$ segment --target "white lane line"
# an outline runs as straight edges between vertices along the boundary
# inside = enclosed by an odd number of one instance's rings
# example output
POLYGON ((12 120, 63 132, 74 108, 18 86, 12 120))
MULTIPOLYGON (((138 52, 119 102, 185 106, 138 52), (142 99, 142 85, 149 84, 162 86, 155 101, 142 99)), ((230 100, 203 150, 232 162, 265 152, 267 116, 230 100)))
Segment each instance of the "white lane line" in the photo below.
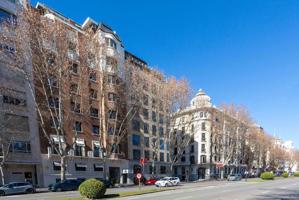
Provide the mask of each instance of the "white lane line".
POLYGON ((260 193, 265 194, 266 194, 270 192, 269 190, 265 190, 267 191, 263 191, 260 193))

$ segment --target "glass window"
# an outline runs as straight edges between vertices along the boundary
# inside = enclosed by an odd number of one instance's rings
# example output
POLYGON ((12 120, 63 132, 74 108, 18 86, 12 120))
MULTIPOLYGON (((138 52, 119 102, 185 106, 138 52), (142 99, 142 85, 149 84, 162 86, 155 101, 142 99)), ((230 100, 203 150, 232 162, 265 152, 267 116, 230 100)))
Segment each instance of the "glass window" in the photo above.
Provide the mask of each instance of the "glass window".
POLYGON ((140 160, 141 156, 140 150, 138 150, 134 149, 133 152, 133 159, 136 160, 140 160))
POLYGON ((81 145, 79 145, 75 144, 75 156, 83 156, 83 148, 85 148, 81 145))
POLYGON ((138 131, 139 133, 140 129, 140 122, 136 120, 133 120, 132 123, 133 129, 134 131, 138 131))
POLYGON ((205 122, 202 122, 201 127, 202 131, 205 131, 206 130, 206 126, 205 122))
POLYGON ((100 146, 96 145, 93 145, 93 156, 96 157, 100 157, 100 146))
POLYGON ((78 132, 82 132, 81 123, 82 122, 76 121, 74 125, 74 131, 78 132))
POLYGON ((149 141, 149 137, 144 137, 144 141, 145 147, 149 147, 148 148, 150 147, 149 141))
POLYGON ((78 84, 72 83, 70 87, 70 93, 77 94, 79 93, 79 89, 78 84))
POLYGON ((113 84, 111 85, 117 84, 116 77, 112 75, 109 75, 107 76, 108 84, 113 84))
POLYGON ((96 72, 90 72, 89 76, 89 80, 94 81, 98 80, 97 79, 96 72))
POLYGON ((3 103, 14 105, 19 106, 26 106, 26 100, 12 97, 11 96, 3 95, 3 103))
POLYGON ((49 106, 52 108, 60 109, 59 108, 59 98, 55 97, 49 97, 48 102, 49 106))
POLYGON ((92 125, 92 133, 96 135, 99 135, 100 130, 99 132, 99 126, 97 125, 92 125))
POLYGON ((113 39, 109 38, 105 38, 106 44, 107 46, 112 48, 117 49, 117 45, 115 41, 113 39))
POLYGON ((163 162, 164 162, 164 153, 162 152, 160 152, 160 161, 163 162))
MULTIPOLYGON (((11 14, 0 8, 0 23, 7 23, 12 25, 16 25, 16 21, 17 21, 15 16, 12 14, 11 14)), ((13 1, 15 0, 11 0, 9 1, 13 1)))
POLYGON ((164 117, 161 113, 159 116, 159 123, 162 124, 164 123, 164 117))
POLYGON ((71 111, 78 113, 80 113, 80 107, 81 109, 80 103, 76 103, 72 101, 71 104, 71 111))
POLYGON ((92 99, 97 99, 97 91, 93 89, 90 89, 90 93, 89 91, 90 97, 92 99))
POLYGON ((79 70, 78 72, 78 64, 76 63, 71 63, 69 67, 70 71, 71 72, 75 74, 78 74, 79 70))
POLYGON ((206 152, 205 145, 206 144, 201 144, 201 152, 204 152, 202 153, 206 152))
POLYGON ((163 127, 159 127, 159 133, 160 137, 163 137, 164 135, 164 128, 163 127))
POLYGON ((157 129, 158 128, 154 125, 152 125, 152 135, 156 135, 157 129))
POLYGON ((135 134, 133 134, 132 139, 132 144, 135 146, 139 146, 140 144, 140 136, 135 134))
POLYGON ((31 153, 31 147, 30 142, 22 141, 14 141, 10 146, 10 148, 9 148, 11 152, 20 153, 31 153))
POLYGON ((116 101, 117 99, 117 95, 114 93, 108 93, 108 100, 111 101, 116 101))
POLYGON ((144 133, 149 133, 149 125, 146 123, 144 123, 144 133))
POLYGON ((157 121, 156 114, 156 112, 152 111, 152 119, 155 123, 157 121))
POLYGON ((145 109, 144 107, 143 111, 143 115, 144 119, 148 120, 149 118, 149 114, 148 109, 145 109))
POLYGON ((166 166, 160 166, 160 174, 166 174, 166 166))
POLYGON ((145 149, 144 154, 145 159, 149 160, 150 158, 150 152, 146 150, 145 149))
POLYGON ((206 141, 206 137, 205 133, 202 133, 202 141, 206 141))
POLYGON ((148 106, 149 102, 149 98, 148 95, 144 95, 143 98, 143 104, 146 106, 148 106))
POLYGON ((108 113, 108 118, 111 119, 116 119, 117 112, 113 110, 109 110, 108 113))
POLYGON ((90 110, 90 116, 95 117, 97 118, 98 116, 99 110, 96 108, 91 107, 90 110))
POLYGON ((160 149, 163 150, 164 150, 164 140, 160 139, 160 149))

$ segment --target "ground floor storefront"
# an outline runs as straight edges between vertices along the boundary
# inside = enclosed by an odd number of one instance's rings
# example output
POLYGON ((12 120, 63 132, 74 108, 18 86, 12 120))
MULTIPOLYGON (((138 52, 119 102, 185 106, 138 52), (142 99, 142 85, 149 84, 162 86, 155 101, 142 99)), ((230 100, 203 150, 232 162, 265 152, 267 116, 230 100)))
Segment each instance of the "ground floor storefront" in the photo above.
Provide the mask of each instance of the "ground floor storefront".
POLYGON ((4 178, 5 183, 14 182, 29 182, 36 186, 40 186, 42 184, 41 173, 41 165, 37 163, 17 163, 9 162, 5 164, 3 168, 4 178))

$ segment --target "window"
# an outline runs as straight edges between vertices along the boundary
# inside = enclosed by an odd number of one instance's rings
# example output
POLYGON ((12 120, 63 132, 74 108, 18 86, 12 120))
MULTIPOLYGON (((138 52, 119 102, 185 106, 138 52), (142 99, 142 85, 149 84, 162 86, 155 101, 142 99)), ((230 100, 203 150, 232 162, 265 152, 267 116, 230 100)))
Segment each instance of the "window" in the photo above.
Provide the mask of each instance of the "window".
POLYGON ((182 134, 185 134, 185 127, 182 127, 182 134))
POLYGON ((150 159, 150 152, 146 150, 144 152, 144 158, 148 160, 150 159))
MULTIPOLYGON (((0 8, 0 23, 6 23, 12 25, 16 25, 17 19, 16 21, 16 16, 15 16, 12 14, 11 14, 0 8)), ((15 0, 10 0, 13 1, 15 0)))
POLYGON ((26 100, 12 97, 11 96, 3 95, 3 103, 9 104, 17 106, 26 106, 26 100))
POLYGON ((31 147, 30 142, 24 141, 13 141, 10 145, 9 150, 11 151, 9 152, 20 153, 31 153, 31 147))
POLYGON ((149 98, 148 95, 144 95, 143 98, 143 104, 146 106, 148 106, 149 102, 149 98))
POLYGON ((202 121, 201 126, 202 131, 205 131, 206 129, 206 125, 204 121, 203 123, 202 121))
POLYGON ((100 157, 100 150, 101 152, 100 148, 100 144, 98 142, 94 142, 93 145, 93 156, 96 157, 100 157))
POLYGON ((201 144, 201 152, 205 153, 206 152, 205 145, 206 144, 201 144))
POLYGON ((170 162, 170 156, 168 152, 167 155, 167 162, 170 162))
POLYGON ((200 112, 200 118, 203 118, 204 115, 203 112, 200 112))
POLYGON ((139 146, 140 144, 140 136, 135 134, 133 134, 132 139, 132 144, 135 146, 139 146))
POLYGON ((152 108, 155 109, 156 107, 157 102, 156 101, 155 99, 152 99, 152 108))
POLYGON ((53 75, 49 75, 48 82, 49 86, 52 87, 58 87, 58 84, 57 77, 53 75))
POLYGON ((190 149, 190 153, 194 153, 194 145, 191 145, 190 149))
POLYGON ((0 50, 3 50, 10 53, 15 53, 15 48, 12 46, 5 44, 1 44, 0 42, 0 50))
POLYGON ((114 127, 110 125, 108 128, 108 134, 110 135, 114 135, 114 127))
POLYGON ((141 156, 140 150, 138 150, 134 149, 133 152, 133 159, 136 160, 140 160, 141 156))
POLYGON ((144 119, 148 120, 149 118, 149 114, 148 109, 145 109, 144 107, 143 111, 143 115, 144 119))
POLYGON ((74 126, 73 130, 77 132, 82 132, 82 126, 81 128, 82 123, 77 121, 74 123, 74 126))
POLYGON ((149 132, 149 125, 146 123, 145 122, 143 127, 144 133, 148 134, 149 132))
POLYGON ((152 111, 152 121, 156 122, 157 120, 156 116, 156 112, 152 111))
POLYGON ((160 149, 163 150, 164 150, 164 140, 160 139, 159 143, 160 141, 160 149))
POLYGON ((132 123, 133 129, 134 131, 138 131, 139 133, 140 129, 140 122, 136 120, 133 120, 132 123))
POLYGON ((111 101, 115 102, 117 99, 117 95, 114 93, 108 93, 108 100, 111 101))
POLYGON ((76 162, 75 167, 76 171, 86 171, 87 167, 87 165, 85 164, 77 164, 76 162))
POLYGON ((54 120, 52 117, 50 120, 50 126, 53 128, 58 128, 59 126, 59 121, 57 117, 54 117, 54 120))
POLYGON ((159 106, 159 110, 162 111, 163 111, 164 106, 163 105, 163 101, 160 101, 159 106))
POLYGON ((48 102, 49 106, 52 108, 54 108, 59 109, 59 98, 57 97, 49 97, 48 102))
POLYGON ((201 158, 201 163, 204 164, 206 163, 206 157, 207 156, 203 155, 199 158, 201 158))
POLYGON ((107 76, 108 84, 112 84, 113 85, 117 84, 117 82, 116 77, 112 75, 109 75, 107 76))
POLYGON ((90 110, 90 116, 98 118, 98 114, 99 112, 97 108, 95 108, 91 107, 90 110))
POLYGON ((156 166, 153 167, 151 164, 149 167, 149 170, 150 174, 156 174, 156 166))
POLYGON ((111 119, 116 119, 117 113, 117 112, 113 110, 109 110, 108 113, 108 118, 111 119))
POLYGON ((90 89, 89 94, 90 94, 90 98, 93 99, 97 99, 97 91, 93 89, 90 89))
POLYGON ((164 162, 164 153, 162 152, 160 152, 160 162, 164 162))
POLYGON ((164 128, 163 127, 159 127, 159 133, 160 137, 163 137, 164 135, 164 128))
POLYGON ((164 117, 161 113, 159 116, 159 123, 162 124, 164 123, 164 119, 163 121, 164 117))
POLYGON ((202 133, 202 137, 201 137, 203 142, 206 141, 206 137, 205 133, 202 133))
POLYGON ((82 145, 75 144, 75 156, 83 156, 84 146, 82 145))
POLYGON ((144 141, 145 147, 149 148, 150 146, 149 141, 149 137, 144 137, 144 141))
POLYGON ((92 133, 95 135, 99 135, 100 130, 98 125, 92 125, 92 133))
POLYGON ((89 76, 89 80, 94 81, 98 80, 97 79, 96 74, 96 72, 90 72, 89 76))
POLYGON ((160 166, 160 174, 166 174, 166 166, 160 166))
POLYGON ((78 113, 80 113, 80 104, 79 103, 71 102, 71 111, 78 113))
POLYGON ((55 162, 54 160, 53 165, 53 170, 58 171, 62 170, 61 169, 61 163, 59 162, 55 162))
POLYGON ((186 160, 184 156, 182 157, 181 158, 181 162, 185 162, 186 160))
POLYGON ((99 164, 94 164, 94 171, 103 172, 104 170, 103 166, 99 164))
POLYGON ((115 41, 113 39, 109 38, 105 38, 106 45, 109 47, 114 48, 112 49, 117 49, 117 45, 115 41))
POLYGON ((70 93, 77 94, 79 93, 79 89, 78 84, 72 83, 70 87, 70 93))
POLYGON ((152 135, 156 135, 157 129, 155 125, 152 125, 152 135))
POLYGON ((195 156, 190 156, 190 164, 195 164, 195 156))
POLYGON ((76 63, 71 63, 69 67, 71 73, 78 74, 78 64, 76 63))

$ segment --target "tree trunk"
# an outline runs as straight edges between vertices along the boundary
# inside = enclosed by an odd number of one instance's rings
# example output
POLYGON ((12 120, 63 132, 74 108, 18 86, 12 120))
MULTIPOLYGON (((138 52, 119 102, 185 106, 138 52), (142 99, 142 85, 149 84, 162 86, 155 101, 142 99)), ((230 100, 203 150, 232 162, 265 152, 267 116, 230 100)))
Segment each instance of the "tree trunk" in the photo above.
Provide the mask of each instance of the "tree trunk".
POLYGON ((2 163, 0 165, 1 181, 3 186, 5 183, 5 181, 3 169, 4 164, 2 163))
POLYGON ((221 176, 221 180, 225 179, 224 178, 224 169, 222 168, 220 172, 221 176))
POLYGON ((154 157, 152 164, 152 176, 155 175, 155 159, 154 157))
POLYGON ((61 170, 60 177, 61 181, 64 181, 65 179, 66 169, 65 171, 66 167, 66 157, 65 156, 61 156, 60 161, 61 159, 61 170))

